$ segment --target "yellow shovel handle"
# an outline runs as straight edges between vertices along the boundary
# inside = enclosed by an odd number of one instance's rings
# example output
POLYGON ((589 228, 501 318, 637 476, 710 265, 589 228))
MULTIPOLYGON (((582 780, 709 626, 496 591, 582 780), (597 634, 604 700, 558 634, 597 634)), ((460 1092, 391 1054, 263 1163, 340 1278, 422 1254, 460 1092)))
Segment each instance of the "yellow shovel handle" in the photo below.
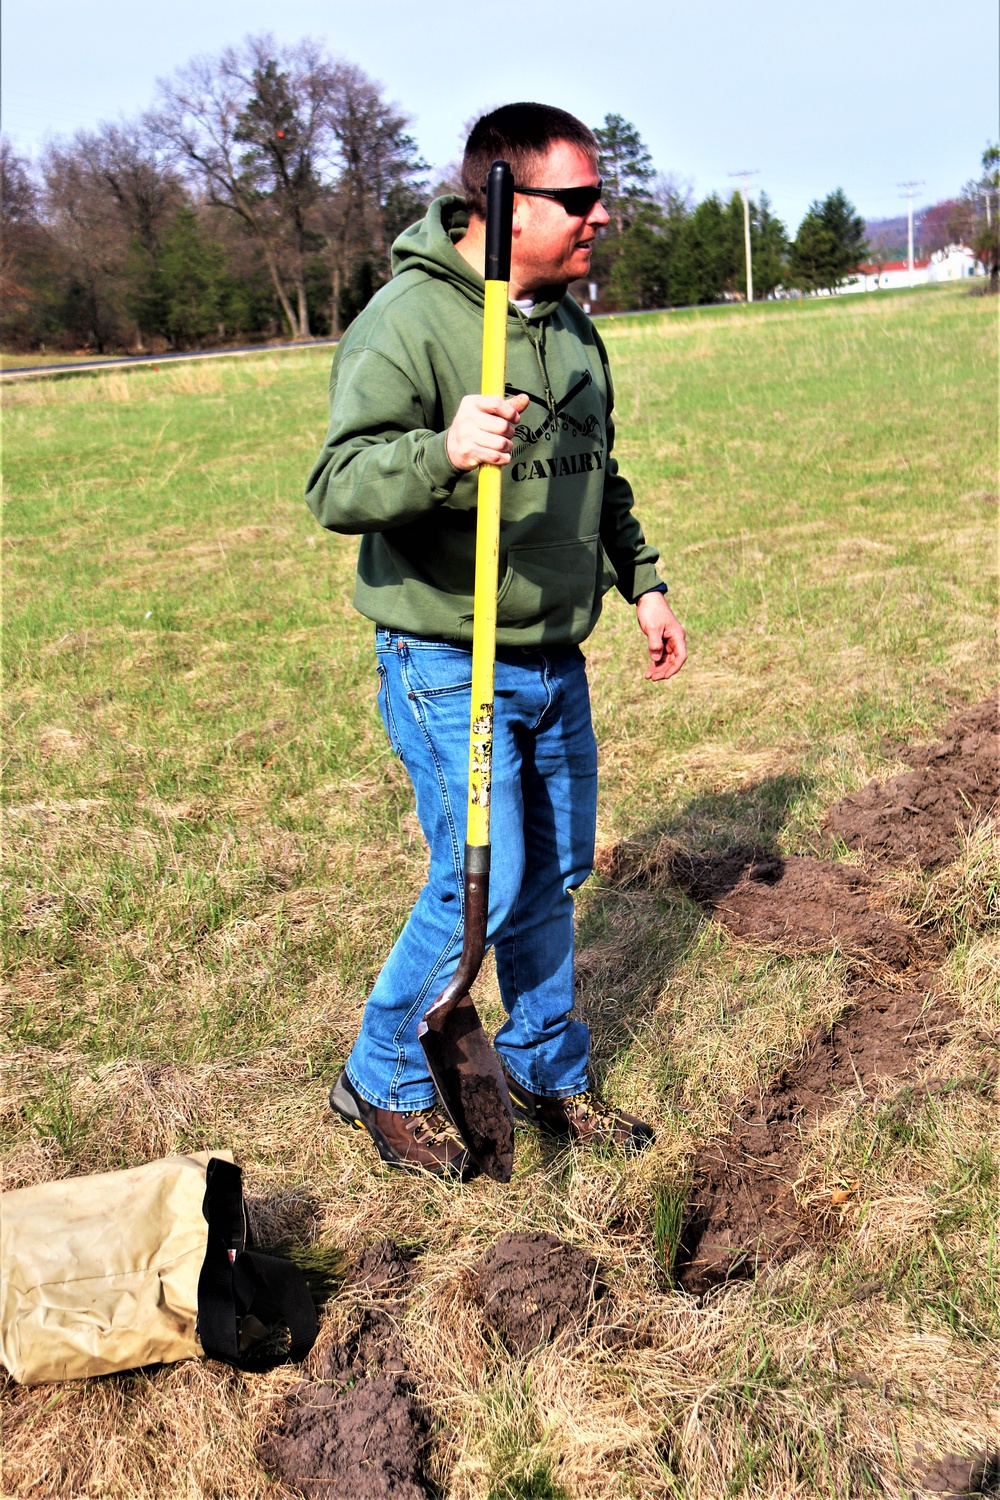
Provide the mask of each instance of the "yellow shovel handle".
MULTIPOLYGON (((502 468, 485 464, 479 468, 472 664, 472 700, 467 843, 476 847, 490 844, 490 800, 491 794, 498 564, 502 468)), ((508 281, 486 280, 485 291, 482 381, 482 394, 504 396, 505 387, 508 281)))

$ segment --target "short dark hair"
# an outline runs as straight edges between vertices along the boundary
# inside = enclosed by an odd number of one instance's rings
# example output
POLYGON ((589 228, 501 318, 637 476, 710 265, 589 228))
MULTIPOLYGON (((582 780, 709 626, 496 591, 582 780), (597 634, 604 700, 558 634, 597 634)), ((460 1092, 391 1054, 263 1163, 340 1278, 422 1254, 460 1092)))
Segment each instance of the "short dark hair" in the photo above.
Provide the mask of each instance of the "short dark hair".
POLYGON ((516 184, 530 185, 530 174, 537 161, 555 143, 564 141, 579 148, 596 162, 598 154, 598 144, 593 132, 576 117, 556 107, 530 102, 521 102, 505 105, 479 118, 473 126, 466 144, 462 168, 462 186, 469 213, 483 219, 486 211, 484 185, 493 161, 500 159, 510 162, 516 184))

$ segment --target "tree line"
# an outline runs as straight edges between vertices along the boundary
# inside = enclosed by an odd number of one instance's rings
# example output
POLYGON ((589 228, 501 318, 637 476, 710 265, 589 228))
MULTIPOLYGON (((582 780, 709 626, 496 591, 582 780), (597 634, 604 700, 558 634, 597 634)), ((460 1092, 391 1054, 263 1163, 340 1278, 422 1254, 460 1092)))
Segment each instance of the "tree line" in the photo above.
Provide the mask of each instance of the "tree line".
MULTIPOLYGON (((693 205, 690 192, 671 178, 656 173, 651 156, 633 125, 613 113, 596 132, 600 149, 600 168, 605 184, 604 200, 612 219, 594 258, 595 279, 606 286, 605 301, 610 305, 634 308, 697 305, 745 295, 746 285, 745 219, 743 197, 737 190, 725 201, 714 193, 693 205)), ((859 263, 867 248, 865 224, 840 188, 810 206, 793 240, 773 212, 766 192, 748 206, 755 298, 769 298, 777 289, 808 291, 837 288, 859 263)))
MULTIPOLYGON (((0 339, 11 348, 176 348, 283 335, 298 339, 341 332, 389 275, 390 247, 397 233, 420 216, 433 194, 456 187, 456 172, 434 183, 410 130, 410 119, 357 65, 331 58, 312 40, 285 47, 263 34, 213 57, 198 58, 158 85, 153 107, 139 119, 103 125, 49 145, 36 165, 1 141, 0 339)), ((604 306, 634 308, 704 303, 741 295, 745 287, 743 200, 737 191, 725 201, 714 193, 695 205, 690 192, 658 173, 636 128, 612 113, 596 131, 610 223, 599 242, 592 275, 604 306)), ((839 188, 811 205, 792 239, 763 194, 749 207, 755 294, 837 287, 867 251, 864 223, 839 188)))
POLYGON ((48 147, 37 171, 5 141, 2 145, 3 250, 0 266, 4 302, 0 335, 9 346, 82 345, 104 350, 159 341, 179 347, 246 336, 308 337, 342 330, 387 275, 389 248, 397 233, 421 214, 428 199, 426 170, 403 115, 358 66, 332 60, 310 40, 285 48, 263 35, 211 58, 197 58, 159 86, 153 109, 135 121, 103 125, 48 147))
MULTIPOLYGON (((607 305, 639 309, 709 303, 744 295, 746 286, 744 203, 738 191, 725 202, 715 193, 693 206, 690 194, 674 180, 657 174, 648 151, 634 127, 618 115, 609 115, 597 133, 611 223, 594 256, 594 279, 604 284, 607 305)), ((871 233, 840 187, 809 206, 793 238, 774 214, 766 192, 748 204, 754 298, 768 298, 777 292, 805 294, 839 289, 866 259, 880 268, 894 256, 897 233, 871 233)), ((1000 289, 1000 146, 988 145, 982 156, 982 175, 966 184, 959 196, 925 210, 920 225, 924 254, 957 242, 968 244, 987 267, 993 291, 1000 289)))

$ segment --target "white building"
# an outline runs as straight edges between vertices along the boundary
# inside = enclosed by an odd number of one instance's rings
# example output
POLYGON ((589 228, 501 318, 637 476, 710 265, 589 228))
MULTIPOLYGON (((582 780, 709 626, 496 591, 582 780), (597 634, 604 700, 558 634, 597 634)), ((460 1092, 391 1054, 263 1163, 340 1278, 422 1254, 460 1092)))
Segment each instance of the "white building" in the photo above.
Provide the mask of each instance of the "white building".
POLYGON ((860 265, 854 278, 840 288, 840 292, 863 292, 960 280, 986 274, 986 269, 968 246, 952 244, 928 257, 915 258, 912 277, 906 260, 886 261, 880 266, 870 262, 860 265))

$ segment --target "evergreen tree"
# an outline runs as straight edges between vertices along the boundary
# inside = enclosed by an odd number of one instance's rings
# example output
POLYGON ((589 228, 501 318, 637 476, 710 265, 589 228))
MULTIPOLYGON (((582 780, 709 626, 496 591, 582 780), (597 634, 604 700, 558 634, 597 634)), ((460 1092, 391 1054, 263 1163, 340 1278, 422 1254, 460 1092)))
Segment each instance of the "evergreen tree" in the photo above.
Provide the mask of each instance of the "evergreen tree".
POLYGON ((789 261, 792 283, 805 291, 824 289, 834 291, 850 277, 864 257, 868 248, 864 222, 839 187, 822 202, 814 201, 804 217, 791 248, 789 261))
POLYGON ((751 240, 753 263, 753 278, 755 297, 767 298, 787 278, 789 242, 785 225, 772 214, 769 197, 761 191, 757 205, 751 205, 751 240))
POLYGON ((992 294, 1000 293, 1000 144, 989 144, 985 149, 982 156, 983 173, 978 186, 978 192, 983 196, 989 210, 979 218, 973 241, 973 247, 979 260, 985 265, 989 278, 989 289, 992 294))
POLYGON ((311 337, 306 285, 308 256, 321 242, 307 223, 321 190, 317 168, 331 79, 330 70, 318 55, 311 55, 304 75, 293 77, 291 67, 282 67, 274 55, 269 55, 270 37, 250 44, 255 50, 254 64, 245 82, 252 92, 238 118, 233 139, 246 148, 240 159, 243 190, 248 199, 258 196, 267 200, 269 214, 281 224, 286 275, 295 294, 293 337, 311 337))
POLYGON ((740 240, 736 242, 733 231, 733 217, 729 206, 724 206, 716 194, 710 194, 685 220, 671 261, 669 275, 669 300, 674 305, 695 305, 715 302, 743 271, 743 254, 736 246, 742 245, 742 208, 739 217, 740 240))
MULTIPOLYGON (((726 258, 727 270, 720 292, 739 299, 745 299, 747 285, 743 195, 737 190, 731 196, 724 209, 723 219, 725 243, 729 253, 726 258)), ((750 207, 752 233, 753 206, 751 202, 750 207)))
POLYGON ((173 343, 188 344, 217 337, 224 331, 226 304, 232 290, 222 248, 205 234, 195 213, 190 208, 183 208, 178 213, 164 236, 158 266, 160 282, 164 293, 166 333, 173 343))
POLYGON ((385 275, 379 273, 371 258, 365 258, 355 262, 348 279, 340 288, 338 299, 338 327, 344 331, 364 308, 375 293, 386 281, 385 275))
POLYGON ((832 236, 822 220, 819 204, 815 202, 807 211, 800 224, 795 239, 790 248, 789 266, 791 283, 799 290, 812 291, 831 285, 836 254, 836 249, 832 236))
POLYGON ((610 216, 614 234, 621 235, 640 211, 651 201, 651 184, 656 175, 651 156, 635 126, 618 114, 607 114, 602 125, 594 130, 599 148, 599 171, 604 183, 603 200, 610 216))
POLYGON ((663 307, 669 304, 669 286, 670 264, 680 230, 679 217, 666 215, 658 205, 651 204, 640 212, 624 234, 615 238, 618 253, 610 272, 607 295, 608 301, 615 306, 630 309, 663 307))
POLYGON ((831 234, 837 247, 838 285, 854 273, 867 252, 867 241, 864 221, 857 213, 855 207, 847 198, 842 189, 838 188, 827 197, 822 206, 821 213, 823 221, 831 234))

